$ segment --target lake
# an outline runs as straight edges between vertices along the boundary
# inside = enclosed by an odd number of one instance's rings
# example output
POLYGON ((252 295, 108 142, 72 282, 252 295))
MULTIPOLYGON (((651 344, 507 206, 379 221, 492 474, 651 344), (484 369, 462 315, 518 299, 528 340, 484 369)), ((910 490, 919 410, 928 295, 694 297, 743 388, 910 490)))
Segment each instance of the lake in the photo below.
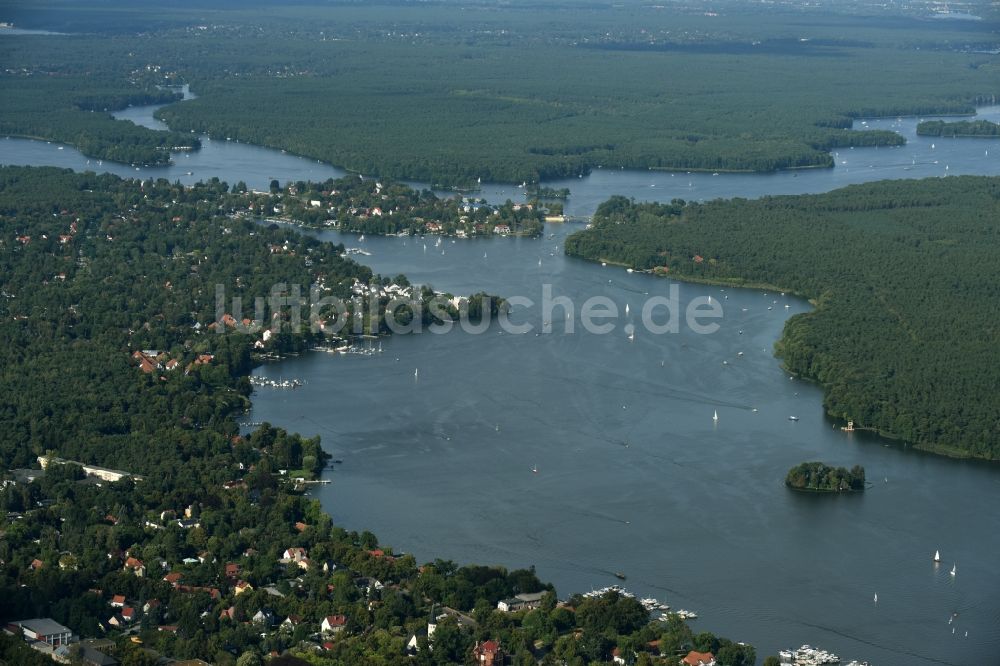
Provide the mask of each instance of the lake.
MULTIPOLYGON (((540 328, 543 321, 555 322, 552 334, 510 335, 496 326, 481 334, 407 335, 382 340, 383 353, 369 356, 312 353, 260 367, 259 376, 302 379, 306 386, 293 391, 258 388, 249 420, 270 422, 308 435, 319 434, 333 457, 341 459, 315 494, 341 526, 375 532, 384 544, 426 559, 536 567, 541 578, 555 583, 562 597, 617 582, 613 572, 624 572, 630 591, 700 613, 692 624, 757 646, 760 657, 806 643, 880 665, 996 663, 1000 647, 1000 575, 994 566, 1000 547, 1000 476, 995 466, 946 459, 899 447, 863 433, 845 433, 823 415, 820 390, 783 372, 772 351, 787 318, 810 308, 806 302, 772 293, 680 284, 681 304, 711 295, 724 311, 717 333, 702 336, 683 325, 677 334, 654 335, 639 327, 632 342, 624 331, 649 297, 667 294, 672 282, 564 257, 563 241, 574 225, 548 225, 545 238, 428 242, 415 238, 366 238, 316 231, 318 236, 368 250, 362 260, 378 271, 460 294, 482 290, 541 301, 543 284, 576 303, 575 334, 564 334, 565 313, 543 314, 538 306, 517 309, 512 317, 540 328), (873 487, 860 496, 816 496, 793 493, 782 485, 787 468, 806 460, 865 467, 873 487), (609 297, 622 312, 612 333, 600 336, 580 331, 579 306, 592 295, 609 297), (930 561, 936 548, 943 554, 940 567, 930 561)), ((585 177, 545 184, 572 189, 567 212, 585 216, 611 194, 666 200, 819 192, 873 179, 1000 173, 1000 142, 915 137, 916 119, 866 120, 868 127, 897 129, 911 142, 903 147, 839 151, 835 169, 753 175, 634 172, 600 169, 585 177)), ((166 167, 140 169, 90 161, 70 147, 16 139, 0 140, 0 162, 111 170, 124 176, 163 177, 189 182, 214 176, 264 189, 269 180, 326 179, 344 172, 311 160, 217 138, 166 167)), ((481 194, 493 200, 522 197, 521 189, 491 184, 481 194)), ((150 107, 124 111, 118 116, 152 125, 150 107)), ((1000 106, 981 110, 981 117, 1000 119, 1000 106)))

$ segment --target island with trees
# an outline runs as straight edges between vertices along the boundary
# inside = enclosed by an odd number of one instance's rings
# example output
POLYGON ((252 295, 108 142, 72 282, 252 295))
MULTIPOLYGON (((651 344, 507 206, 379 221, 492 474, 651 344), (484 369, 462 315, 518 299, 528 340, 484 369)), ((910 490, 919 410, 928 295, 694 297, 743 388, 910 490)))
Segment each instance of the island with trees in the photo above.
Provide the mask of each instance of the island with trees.
POLYGON ((952 456, 1000 460, 1000 438, 996 426, 1000 413, 991 387, 1000 385, 1000 332, 994 324, 1000 283, 1000 241, 993 221, 1000 215, 1000 178, 967 176, 918 180, 886 181, 852 186, 824 194, 693 202, 643 203, 616 196, 598 206, 591 228, 566 238, 566 253, 591 260, 613 262, 679 279, 784 291, 810 298, 816 309, 788 319, 776 350, 788 370, 817 381, 825 388, 824 405, 830 416, 925 449, 952 456))
POLYGON ((863 466, 856 465, 849 470, 843 467, 832 467, 820 462, 804 462, 790 469, 786 476, 785 482, 786 486, 794 490, 816 492, 845 493, 862 492, 866 488, 865 473, 863 466))
POLYGON ((937 120, 920 122, 917 127, 917 134, 922 136, 945 137, 966 137, 989 138, 1000 137, 1000 124, 986 120, 948 122, 937 120))

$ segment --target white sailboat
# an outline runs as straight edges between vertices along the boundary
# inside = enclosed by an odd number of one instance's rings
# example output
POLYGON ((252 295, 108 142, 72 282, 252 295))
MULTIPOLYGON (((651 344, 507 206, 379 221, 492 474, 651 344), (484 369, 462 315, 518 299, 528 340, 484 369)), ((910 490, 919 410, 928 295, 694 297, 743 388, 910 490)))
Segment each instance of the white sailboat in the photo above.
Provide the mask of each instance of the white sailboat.
POLYGON ((364 234, 361 234, 359 238, 359 242, 364 242, 365 238, 364 234))
POLYGON ((717 410, 715 410, 713 416, 713 421, 716 422, 719 420, 719 416, 718 415, 717 410))
POLYGON ((877 604, 878 602, 878 596, 876 592, 874 595, 874 603, 877 604))
POLYGON ((941 560, 940 555, 938 550, 936 550, 934 556, 933 561, 938 564, 941 560))
POLYGON ((419 369, 415 369, 414 374, 415 379, 418 378, 419 374, 419 369))
POLYGON ((630 312, 630 307, 628 303, 627 303, 625 307, 625 315, 628 316, 630 312))
POLYGON ((950 575, 954 577, 957 573, 957 565, 955 564, 953 564, 953 566, 950 572, 950 575))

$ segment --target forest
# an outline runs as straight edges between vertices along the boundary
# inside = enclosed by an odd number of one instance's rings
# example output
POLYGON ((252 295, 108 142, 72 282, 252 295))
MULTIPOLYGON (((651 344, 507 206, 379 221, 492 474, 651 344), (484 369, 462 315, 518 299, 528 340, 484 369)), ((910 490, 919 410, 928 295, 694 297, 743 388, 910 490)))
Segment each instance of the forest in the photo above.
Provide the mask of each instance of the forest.
POLYGON ((157 131, 114 119, 107 112, 131 105, 165 103, 178 99, 178 94, 149 87, 142 88, 117 81, 102 81, 89 77, 72 80, 60 77, 12 75, 0 75, 4 92, 0 99, 0 134, 50 140, 73 145, 89 157, 135 165, 163 164, 170 161, 172 149, 197 150, 201 141, 188 133, 157 131))
MULTIPOLYGON (((362 664, 429 666, 470 662, 476 641, 498 640, 516 666, 607 662, 614 648, 635 656, 637 664, 672 664, 689 649, 712 651, 729 666, 754 665, 755 649, 690 627, 678 617, 653 622, 635 599, 610 592, 594 599, 574 595, 562 602, 533 572, 437 560, 422 565, 369 532, 346 532, 295 486, 283 470, 321 470, 327 461, 318 438, 308 439, 265 424, 243 431, 237 422, 252 390, 247 375, 263 354, 303 350, 315 341, 309 329, 284 326, 269 341, 230 326, 215 311, 214 285, 247 297, 266 292, 272 284, 325 284, 332 294, 349 296, 353 285, 390 283, 343 256, 343 249, 277 225, 263 225, 234 215, 232 189, 216 180, 191 186, 47 168, 0 167, 0 383, 5 399, 0 407, 0 502, 7 512, 0 542, 0 619, 51 617, 85 638, 108 638, 111 654, 127 665, 152 666, 164 657, 206 660, 223 666, 260 664, 272 654, 283 654, 286 663, 343 666, 362 664), (509 614, 496 609, 499 599, 545 591, 540 607, 509 614), (86 477, 78 463, 98 464, 136 474, 111 483, 86 477), (74 462, 39 470, 36 457, 51 453, 74 462), (323 618, 337 621, 337 632, 321 632, 323 618), (426 634, 430 618, 437 624, 432 641, 426 634), (127 620, 114 600, 135 612, 127 620)), ((52 663, 19 640, 0 634, 0 659, 17 664, 52 663)))
POLYGON ((849 470, 843 467, 832 467, 820 462, 805 462, 794 467, 787 473, 785 483, 789 488, 815 492, 862 492, 865 488, 865 472, 863 467, 856 465, 849 470))
POLYGON ((566 253, 595 261, 609 261, 679 279, 787 291, 808 298, 816 308, 789 319, 775 350, 788 370, 821 383, 825 391, 824 404, 829 416, 927 450, 954 456, 1000 460, 1000 405, 990 387, 1000 384, 1000 337, 995 314, 1000 304, 1000 178, 952 177, 911 181, 885 181, 853 186, 821 195, 776 196, 750 201, 741 199, 694 203, 676 200, 670 204, 642 203, 617 196, 599 206, 592 227, 567 238, 566 253))
POLYGON ((917 126, 917 134, 925 136, 952 137, 995 137, 1000 136, 1000 124, 985 120, 976 121, 958 121, 954 122, 936 121, 922 121, 917 126))
MULTIPOLYGON (((445 4, 235 6, 226 2, 188 18, 148 2, 107 20, 106 33, 27 37, 5 41, 0 86, 17 91, 0 104, 0 132, 78 141, 93 156, 106 156, 127 132, 95 107, 112 109, 128 95, 148 93, 154 85, 189 83, 198 98, 163 107, 158 116, 179 134, 200 133, 283 149, 367 175, 467 187, 480 180, 521 184, 580 175, 596 168, 745 171, 832 167, 831 148, 901 144, 903 137, 888 131, 852 129, 854 119, 869 116, 973 112, 975 104, 993 101, 998 91, 997 58, 977 48, 993 39, 993 21, 965 25, 907 20, 867 22, 831 11, 805 15, 786 9, 766 10, 767 19, 736 7, 715 17, 687 10, 663 11, 634 2, 613 10, 598 3, 573 10, 556 2, 495 7, 475 2, 458 13, 445 4), (77 98, 93 82, 101 83, 83 108, 77 98)), ((47 0, 25 15, 37 22, 48 16, 65 29, 93 23, 101 8, 82 10, 59 0, 47 0)), ((149 129, 133 138, 144 143, 120 158, 146 162, 156 158, 149 129)))

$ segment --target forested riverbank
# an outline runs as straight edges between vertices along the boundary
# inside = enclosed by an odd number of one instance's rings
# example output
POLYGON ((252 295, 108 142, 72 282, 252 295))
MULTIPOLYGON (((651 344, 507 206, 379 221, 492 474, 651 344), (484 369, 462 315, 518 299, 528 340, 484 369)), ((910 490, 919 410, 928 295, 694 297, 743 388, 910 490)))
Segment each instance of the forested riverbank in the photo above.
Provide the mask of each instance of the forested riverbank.
POLYGON ((567 238, 566 252, 592 260, 609 260, 672 277, 736 285, 772 285, 813 299, 817 310, 790 319, 776 350, 788 369, 825 386, 824 403, 829 415, 942 454, 1000 459, 1000 442, 994 429, 1000 410, 988 387, 997 381, 997 334, 991 321, 1000 295, 996 248, 999 181, 993 178, 962 177, 916 181, 883 181, 818 195, 694 203, 650 204, 614 197, 599 208, 592 228, 567 238))
POLYGON ((801 15, 776 12, 765 25, 739 13, 710 17, 633 7, 616 13, 589 8, 569 16, 563 6, 540 7, 526 23, 522 7, 491 11, 476 5, 460 15, 438 6, 391 15, 395 29, 387 34, 372 28, 395 10, 376 6, 305 10, 313 31, 303 31, 301 11, 259 7, 219 10, 215 22, 179 27, 153 7, 138 10, 132 22, 120 16, 108 23, 113 35, 26 36, 6 41, 8 68, 0 77, 9 94, 0 108, 0 132, 72 142, 93 157, 139 163, 163 162, 162 147, 181 145, 191 132, 286 150, 368 175, 468 188, 478 182, 530 183, 577 176, 596 168, 757 172, 833 166, 832 149, 901 145, 901 135, 853 124, 862 117, 973 112, 975 104, 994 100, 998 90, 985 57, 945 46, 955 40, 989 36, 989 25, 963 27, 905 22, 898 31, 861 30, 856 41, 838 38, 848 20, 826 13, 802 23, 801 15), (200 97, 165 107, 158 114, 175 133, 123 128, 105 113, 167 84, 189 83, 200 97), (677 49, 629 49, 643 32, 649 40, 677 49), (545 28, 545 20, 566 22, 556 33, 545 28), (783 33, 793 30, 809 35, 789 41, 783 33), (346 29, 342 16, 358 23, 346 29))

